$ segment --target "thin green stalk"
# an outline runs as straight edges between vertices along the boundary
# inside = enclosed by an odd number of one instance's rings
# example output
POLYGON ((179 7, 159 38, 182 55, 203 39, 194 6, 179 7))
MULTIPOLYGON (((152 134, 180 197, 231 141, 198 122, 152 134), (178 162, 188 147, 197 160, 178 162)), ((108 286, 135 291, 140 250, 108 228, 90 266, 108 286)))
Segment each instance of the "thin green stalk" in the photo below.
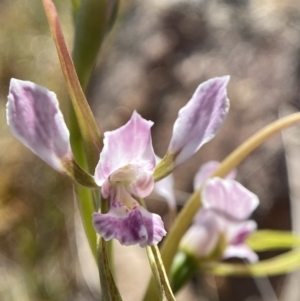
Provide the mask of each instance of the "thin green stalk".
POLYGON ((98 258, 100 280, 103 296, 103 300, 120 301, 122 301, 122 299, 113 277, 110 265, 108 252, 107 245, 103 238, 99 237, 98 258), (104 294, 103 289, 107 290, 104 294))
POLYGON ((103 259, 102 250, 102 238, 99 236, 98 235, 97 242, 97 259, 98 267, 100 282, 101 286, 102 300, 109 301, 111 300, 109 292, 109 288, 107 279, 106 274, 106 267, 103 259))
MULTIPOLYGON (((156 288, 156 292, 158 293, 158 300, 161 301, 163 300, 163 294, 162 287, 161 283, 157 266, 154 255, 152 251, 151 247, 147 246, 147 255, 149 263, 151 268, 152 274, 156 288)), ((155 295, 152 295, 152 299, 154 296, 155 295)))
POLYGON ((160 279, 161 285, 164 291, 165 297, 166 295, 166 300, 171 301, 176 301, 176 300, 173 294, 166 272, 160 253, 159 249, 158 249, 157 245, 152 245, 151 248, 155 260, 157 265, 158 272, 160 279))
MULTIPOLYGON (((98 265, 100 280, 101 287, 103 293, 103 290, 108 290, 103 295, 103 299, 105 300, 118 301, 122 301, 122 299, 118 289, 115 283, 114 278, 112 272, 110 261, 110 256, 108 248, 108 244, 103 238, 99 237, 98 240, 98 246, 97 250, 98 254, 98 265), (106 299, 107 294, 109 297, 109 299, 106 299)), ((101 213, 105 214, 108 210, 108 206, 107 202, 102 200, 101 203, 101 213)))
POLYGON ((224 263, 215 263, 203 265, 199 264, 199 270, 204 272, 209 273, 220 276, 252 277, 256 277, 275 276, 288 273, 299 269, 300 263, 300 252, 298 248, 294 250, 290 251, 272 258, 265 260, 259 262, 254 264, 250 264, 224 263))

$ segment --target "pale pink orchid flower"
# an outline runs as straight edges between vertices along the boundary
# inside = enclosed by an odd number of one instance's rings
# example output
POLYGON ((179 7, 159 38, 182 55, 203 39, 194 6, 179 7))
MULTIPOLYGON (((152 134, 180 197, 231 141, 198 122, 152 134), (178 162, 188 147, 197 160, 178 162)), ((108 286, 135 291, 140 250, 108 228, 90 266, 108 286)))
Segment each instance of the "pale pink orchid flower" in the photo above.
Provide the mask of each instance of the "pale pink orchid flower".
POLYGON ((216 250, 222 250, 222 254, 218 254, 221 260, 232 257, 242 258, 251 262, 256 262, 258 258, 257 254, 248 247, 245 242, 247 238, 257 227, 256 223, 252 220, 248 220, 249 217, 259 204, 259 200, 257 196, 233 179, 235 177, 236 171, 231 172, 225 180, 217 177, 207 179, 217 168, 219 163, 215 161, 210 161, 200 168, 199 172, 195 175, 195 189, 199 188, 203 185, 201 192, 202 207, 195 216, 193 224, 185 234, 180 243, 180 249, 193 256, 199 259, 208 258, 211 254, 215 254, 216 250))
POLYGON ((144 198, 152 192, 154 185, 153 173, 156 165, 156 160, 152 144, 151 133, 150 129, 154 123, 143 119, 138 113, 134 112, 130 120, 123 126, 116 130, 104 133, 104 146, 100 155, 100 159, 95 172, 95 181, 101 188, 102 196, 110 201, 110 206, 109 212, 105 214, 97 213, 93 213, 93 223, 96 230, 105 240, 118 239, 122 245, 130 245, 139 243, 141 247, 158 243, 166 233, 162 220, 157 214, 150 213, 139 204, 136 198, 144 198))
MULTIPOLYGON (((116 239, 123 245, 139 244, 143 247, 158 243, 166 233, 161 217, 148 211, 139 204, 138 199, 147 197, 153 189, 154 185, 153 173, 156 166, 156 161, 152 145, 151 130, 153 123, 142 118, 138 113, 134 112, 128 122, 123 126, 116 130, 104 133, 104 145, 99 162, 96 167, 94 179, 101 189, 102 196, 109 201, 109 210, 107 214, 93 213, 93 224, 95 229, 105 240, 116 239)), ((69 140, 69 133, 58 106, 58 102, 54 93, 34 83, 12 79, 10 85, 7 108, 7 120, 13 134, 37 155, 51 166, 62 173, 64 166, 63 161, 73 158, 69 140)), ((182 163, 194 154, 202 145, 210 140, 215 136, 222 124, 228 112, 229 104, 226 94, 226 87, 230 78, 226 76, 208 80, 200 85, 186 106, 181 109, 174 125, 173 133, 168 151, 175 159, 175 166, 182 163)))

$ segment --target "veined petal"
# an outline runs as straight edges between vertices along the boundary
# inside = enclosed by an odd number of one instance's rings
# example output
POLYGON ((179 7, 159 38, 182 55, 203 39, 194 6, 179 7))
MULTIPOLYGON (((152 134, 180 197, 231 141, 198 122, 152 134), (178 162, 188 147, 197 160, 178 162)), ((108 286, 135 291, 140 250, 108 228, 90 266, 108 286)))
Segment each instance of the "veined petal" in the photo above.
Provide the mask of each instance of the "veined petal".
POLYGON ((151 213, 144 208, 143 207, 139 207, 139 211, 140 211, 143 217, 144 223, 147 230, 148 235, 148 239, 146 244, 145 245, 141 245, 141 247, 145 247, 148 245, 153 245, 158 244, 161 240, 167 233, 165 230, 163 221, 159 215, 152 213, 151 213))
POLYGON ((127 245, 140 244, 141 247, 145 247, 149 245, 157 244, 166 233, 161 218, 157 215, 149 212, 140 206, 128 211, 125 207, 112 207, 107 214, 93 213, 93 224, 96 231, 98 233, 107 241, 112 239, 116 239, 123 245, 127 245))
POLYGON ((214 210, 218 212, 223 213, 234 219, 240 220, 244 220, 248 218, 258 205, 259 201, 258 197, 243 186, 235 180, 225 179, 215 177, 208 180, 204 186, 202 192, 202 203, 204 208, 214 210))
POLYGON ((117 170, 125 166, 130 164, 142 167, 145 172, 153 173, 156 164, 155 161, 155 156, 152 145, 151 134, 152 121, 148 121, 142 118, 138 113, 134 111, 129 121, 123 126, 116 130, 104 133, 104 146, 100 155, 100 159, 95 171, 95 181, 100 187, 110 175, 117 170))
POLYGON ((181 164, 194 154, 201 146, 211 140, 219 130, 228 113, 229 105, 229 101, 226 95, 226 88, 229 81, 229 76, 223 76, 225 77, 214 78, 202 83, 197 89, 191 99, 179 112, 177 120, 175 122, 173 129, 173 133, 169 147, 168 152, 176 157, 175 161, 175 165, 181 164))
POLYGON ((249 261, 250 263, 254 263, 258 261, 258 255, 253 251, 246 245, 244 244, 240 244, 242 245, 229 245, 225 250, 223 254, 223 259, 231 258, 233 257, 245 259, 249 261))
MULTIPOLYGON (((216 161, 208 161, 200 167, 194 178, 194 190, 196 190, 200 188, 203 184, 217 169, 220 165, 220 162, 216 161)), ((226 177, 228 179, 235 179, 236 175, 236 170, 232 170, 226 177)))
POLYGON ((144 198, 150 195, 154 187, 154 180, 153 175, 146 172, 140 172, 138 177, 137 177, 136 181, 131 184, 131 188, 133 195, 138 197, 140 198, 144 198))
POLYGON ((14 136, 17 138, 26 146, 47 163, 55 169, 62 172, 64 169, 61 162, 64 159, 72 159, 72 154, 69 139, 69 132, 67 128, 55 94, 43 87, 28 81, 23 81, 15 79, 11 79, 8 98, 7 109, 7 121, 14 136))

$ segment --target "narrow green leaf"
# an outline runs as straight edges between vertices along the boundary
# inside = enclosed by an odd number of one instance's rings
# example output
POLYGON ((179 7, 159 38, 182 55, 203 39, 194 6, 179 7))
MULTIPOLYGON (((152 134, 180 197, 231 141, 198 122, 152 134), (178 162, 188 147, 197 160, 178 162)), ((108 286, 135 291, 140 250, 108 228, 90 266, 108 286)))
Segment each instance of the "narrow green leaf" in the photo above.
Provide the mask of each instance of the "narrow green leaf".
POLYGON ((300 250, 297 249, 278 256, 274 257, 270 259, 261 261, 255 264, 240 264, 220 263, 201 265, 199 265, 199 271, 205 272, 220 276, 236 276, 253 277, 274 276, 288 273, 296 270, 300 268, 300 250))
POLYGON ((299 247, 300 245, 300 237, 297 235, 289 231, 285 231, 263 230, 259 230, 252 233, 247 240, 247 245, 253 250, 258 252, 263 251, 277 250, 290 248, 299 247))
POLYGON ((102 147, 102 142, 100 134, 94 118, 79 82, 72 59, 69 53, 62 31, 55 6, 51 0, 43 0, 44 7, 53 37, 57 50, 61 66, 67 85, 68 89, 78 121, 82 137, 85 143, 87 154, 91 156, 95 156, 95 149, 99 153, 102 147))
POLYGON ((80 83, 84 90, 86 89, 88 83, 101 45, 107 30, 107 25, 106 14, 108 7, 106 0, 81 0, 75 19, 75 36, 73 53, 72 55, 80 83))

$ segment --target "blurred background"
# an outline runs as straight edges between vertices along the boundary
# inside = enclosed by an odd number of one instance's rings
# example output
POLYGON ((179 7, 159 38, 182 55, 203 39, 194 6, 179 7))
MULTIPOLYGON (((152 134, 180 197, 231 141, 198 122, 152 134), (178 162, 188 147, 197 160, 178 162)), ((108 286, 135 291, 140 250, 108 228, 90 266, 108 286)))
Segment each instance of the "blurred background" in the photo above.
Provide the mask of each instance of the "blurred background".
MULTIPOLYGON (((225 124, 215 139, 205 146, 190 160, 178 168, 174 174, 177 201, 180 209, 191 192, 193 178, 199 167, 208 160, 222 160, 248 137, 267 124, 288 113, 298 111, 300 104, 300 0, 277 1, 273 0, 159 0, 125 1, 121 2, 118 21, 102 47, 87 94, 101 131, 111 130, 125 123, 135 108, 144 118, 154 120, 153 141, 156 154, 163 156, 167 148, 178 111, 189 99, 199 83, 212 77, 229 74, 231 79, 227 93, 232 104, 225 124)), ((98 275, 84 238, 73 198, 72 183, 53 170, 12 137, 5 119, 5 107, 9 81, 11 77, 33 81, 55 91, 67 120, 68 97, 55 49, 40 0, 0 0, 0 140, 0 300, 40 301, 45 300, 99 300, 98 275)), ((259 196, 261 204, 254 216, 260 228, 265 228, 300 231, 297 217, 300 197, 297 184, 299 177, 300 131, 297 127, 273 138, 252 154, 238 169, 238 180, 259 196)), ((179 293, 178 300, 237 301, 300 300, 299 273, 269 279, 227 278, 199 275, 179 293)), ((115 243, 117 280, 125 300, 140 300, 150 274, 145 251, 137 247, 122 247, 115 243)), ((55 1, 69 46, 72 48, 73 29, 71 1, 55 1)), ((148 202, 150 208, 167 219, 167 205, 162 202, 148 202)), ((279 253, 260 254, 262 260, 279 253)))

